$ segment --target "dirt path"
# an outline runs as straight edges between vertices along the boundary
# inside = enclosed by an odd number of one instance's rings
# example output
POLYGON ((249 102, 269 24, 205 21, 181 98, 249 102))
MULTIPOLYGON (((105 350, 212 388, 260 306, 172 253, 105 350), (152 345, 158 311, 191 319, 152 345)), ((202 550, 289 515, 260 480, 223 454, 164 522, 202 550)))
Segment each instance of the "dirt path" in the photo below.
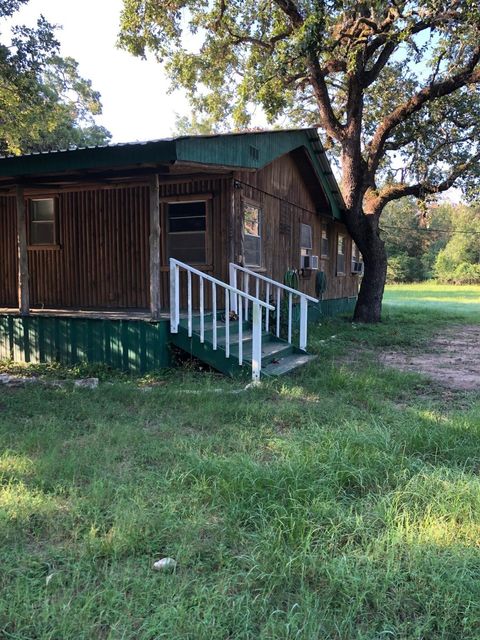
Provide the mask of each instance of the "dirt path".
POLYGON ((439 335, 430 343, 428 352, 420 353, 385 352, 381 354, 380 359, 383 364, 397 368, 404 371, 422 373, 446 387, 461 390, 475 390, 480 391, 480 326, 472 325, 455 325, 439 335))

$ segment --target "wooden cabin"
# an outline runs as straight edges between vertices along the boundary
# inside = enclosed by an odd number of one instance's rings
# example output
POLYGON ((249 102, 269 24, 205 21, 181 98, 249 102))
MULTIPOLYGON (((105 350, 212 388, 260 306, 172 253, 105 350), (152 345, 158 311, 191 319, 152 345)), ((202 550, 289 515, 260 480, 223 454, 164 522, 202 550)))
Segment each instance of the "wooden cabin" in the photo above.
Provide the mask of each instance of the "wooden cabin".
MULTIPOLYGON (((170 312, 170 257, 227 284, 231 277, 229 264, 236 264, 319 299, 316 310, 345 310, 356 299, 362 262, 342 220, 342 198, 315 128, 205 136, 191 136, 147 142, 49 152, 0 159, 0 356, 29 361, 55 358, 68 361, 97 358, 119 367, 146 370, 167 364, 168 320, 170 312), (144 354, 151 347, 156 355, 148 360, 144 354), (115 339, 121 346, 113 350, 115 339)), ((189 294, 186 276, 180 279, 180 306, 221 310, 223 300, 213 301, 210 287, 201 301, 197 288, 189 294)))

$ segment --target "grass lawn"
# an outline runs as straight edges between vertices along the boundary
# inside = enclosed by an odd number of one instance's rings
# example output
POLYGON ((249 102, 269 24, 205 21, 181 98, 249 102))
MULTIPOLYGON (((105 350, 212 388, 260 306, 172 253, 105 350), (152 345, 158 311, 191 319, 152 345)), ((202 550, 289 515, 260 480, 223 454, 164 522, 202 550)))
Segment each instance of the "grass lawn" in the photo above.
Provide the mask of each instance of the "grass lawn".
POLYGON ((384 348, 419 348, 432 334, 451 323, 479 322, 480 288, 423 286, 388 288, 384 322, 378 326, 356 326, 343 319, 327 322, 311 332, 311 347, 320 357, 295 375, 242 392, 242 382, 185 369, 160 374, 147 392, 138 378, 105 378, 97 389, 0 389, 0 543, 2 563, 0 577, 0 639, 15 639, 322 640, 437 639, 478 640, 480 632, 480 393, 446 393, 421 376, 379 367, 374 352, 384 348), (164 555, 178 559, 178 570, 171 575, 152 571, 153 562, 164 555))

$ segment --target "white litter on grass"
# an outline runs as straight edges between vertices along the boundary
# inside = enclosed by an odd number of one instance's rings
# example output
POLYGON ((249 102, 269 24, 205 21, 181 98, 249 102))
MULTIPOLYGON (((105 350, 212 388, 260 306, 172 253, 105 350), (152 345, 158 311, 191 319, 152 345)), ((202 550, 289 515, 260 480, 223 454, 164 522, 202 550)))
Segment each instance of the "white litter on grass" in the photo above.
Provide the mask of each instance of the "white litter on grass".
POLYGON ((167 572, 171 572, 175 571, 177 567, 177 563, 175 559, 167 557, 154 562, 153 566, 153 570, 167 572))
POLYGON ((47 587, 54 576, 55 576, 57 572, 52 572, 54 573, 51 573, 47 576, 45 582, 47 587))
POLYGON ((337 338, 337 336, 335 335, 333 335, 326 339, 324 339, 319 341, 320 344, 323 344, 329 341, 329 340, 333 340, 337 338))

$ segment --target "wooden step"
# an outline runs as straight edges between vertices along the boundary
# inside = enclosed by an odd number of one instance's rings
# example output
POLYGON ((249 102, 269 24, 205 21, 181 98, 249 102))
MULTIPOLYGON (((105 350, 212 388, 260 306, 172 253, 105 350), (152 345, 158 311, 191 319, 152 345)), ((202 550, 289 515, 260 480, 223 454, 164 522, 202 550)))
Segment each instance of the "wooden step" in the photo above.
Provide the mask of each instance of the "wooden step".
MULTIPOLYGON (((213 351, 213 324, 211 315, 205 320, 204 329, 204 342, 200 343, 200 324, 197 316, 192 323, 192 337, 188 338, 188 321, 185 317, 181 319, 178 334, 172 334, 171 339, 172 343, 222 372, 229 375, 248 374, 251 366, 252 334, 251 326, 247 321, 242 324, 242 336, 243 362, 241 367, 238 363, 239 346, 238 341, 238 322, 233 320, 230 324, 230 357, 226 358, 225 347, 225 323, 217 320, 217 349, 213 351)), ((269 376, 277 376, 285 374, 311 361, 314 357, 300 350, 296 347, 268 332, 262 332, 262 375, 269 376)))
MULTIPOLYGON (((291 345, 287 343, 274 340, 272 341, 266 341, 262 339, 262 367, 270 362, 286 356, 294 352, 295 348, 291 345)), ((252 340, 244 340, 242 341, 243 347, 243 360, 246 364, 251 362, 252 348, 252 340)), ((239 347, 238 342, 231 343, 230 350, 231 357, 238 357, 239 347)))

